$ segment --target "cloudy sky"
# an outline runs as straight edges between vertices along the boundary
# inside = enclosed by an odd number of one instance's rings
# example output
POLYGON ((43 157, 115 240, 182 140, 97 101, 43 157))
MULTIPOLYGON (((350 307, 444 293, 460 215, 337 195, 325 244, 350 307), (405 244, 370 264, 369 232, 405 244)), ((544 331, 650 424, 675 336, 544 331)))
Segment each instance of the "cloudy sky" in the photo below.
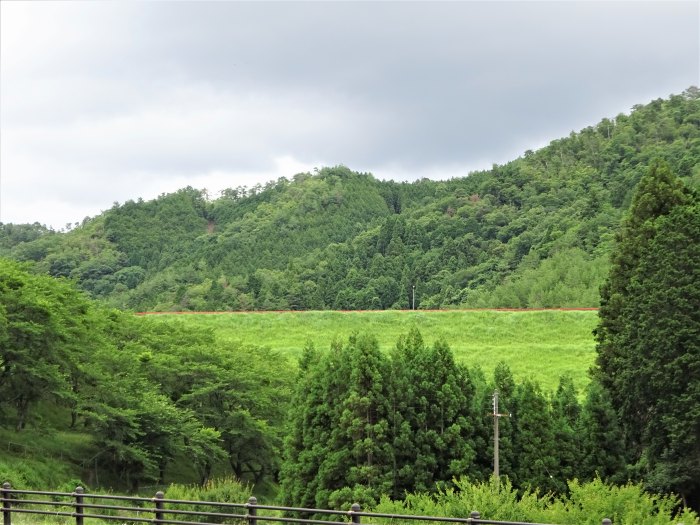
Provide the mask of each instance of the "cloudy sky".
POLYGON ((647 1, 515 2, 328 2, 310 2, 0 2, 0 223, 38 222, 59 229, 130 199, 149 199, 189 185, 217 195, 222 188, 253 184, 341 163, 356 171, 368 171, 381 179, 451 178, 509 160, 606 117, 629 112, 631 107, 700 84, 700 2, 647 1))

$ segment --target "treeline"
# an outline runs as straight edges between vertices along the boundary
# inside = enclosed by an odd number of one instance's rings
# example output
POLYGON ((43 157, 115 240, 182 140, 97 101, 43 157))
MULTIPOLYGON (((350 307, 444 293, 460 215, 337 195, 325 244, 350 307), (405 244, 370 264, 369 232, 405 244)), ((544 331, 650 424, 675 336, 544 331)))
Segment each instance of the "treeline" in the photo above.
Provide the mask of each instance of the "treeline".
POLYGON ((700 508, 700 255, 700 194, 674 175, 668 163, 654 160, 646 169, 615 239, 610 272, 601 291, 600 323, 596 330, 597 360, 589 390, 579 394, 565 377, 555 392, 546 394, 531 380, 516 385, 507 367, 499 365, 490 379, 474 368, 457 364, 444 340, 429 346, 415 329, 399 339, 392 353, 382 354, 372 334, 357 334, 336 343, 325 353, 308 346, 299 363, 299 375, 293 378, 288 362, 271 350, 218 342, 210 331, 162 323, 112 310, 78 292, 70 281, 31 272, 29 266, 0 258, 0 427, 24 431, 42 405, 67 426, 88 433, 95 451, 93 461, 131 490, 144 481, 164 482, 170 469, 185 458, 199 483, 224 470, 253 483, 280 481, 283 502, 304 507, 340 507, 353 501, 372 507, 385 495, 400 500, 405 493, 450 491, 460 476, 486 481, 491 472, 492 392, 499 390, 500 410, 513 416, 501 419, 501 470, 522 497, 535 490, 569 497, 573 479, 635 480, 656 493, 678 493, 686 505, 700 508))
POLYGON ((292 426, 287 437, 281 482, 284 504, 316 508, 344 508, 355 501, 372 508, 384 496, 400 500, 408 493, 432 492, 438 487, 454 487, 454 480, 462 476, 474 481, 487 481, 493 474, 493 393, 498 390, 500 409, 512 415, 500 420, 500 470, 519 490, 537 489, 544 493, 566 494, 568 479, 592 480, 598 476, 611 482, 627 482, 624 442, 616 414, 606 393, 594 382, 581 401, 570 379, 563 377, 555 393, 546 393, 530 380, 517 385, 506 364, 498 364, 491 379, 478 370, 456 363, 447 344, 442 340, 428 346, 416 329, 400 339, 391 355, 382 354, 372 335, 354 335, 322 354, 309 347, 303 355, 291 415, 292 426))
MULTIPOLYGON (((189 469, 190 481, 204 482, 214 473, 258 483, 272 479, 279 468, 283 428, 292 380, 287 360, 269 349, 217 343, 210 331, 184 328, 176 324, 166 325, 105 308, 87 298, 66 281, 33 274, 14 262, 0 259, 0 428, 13 428, 18 432, 41 423, 40 410, 52 412, 55 427, 89 435, 93 458, 87 466, 98 470, 103 484, 136 490, 141 482, 164 482, 171 467, 185 462, 189 469)), ((22 458, 10 465, 11 455, 0 462, 0 471, 11 480, 25 479, 22 458)), ((93 487, 97 479, 82 479, 93 487)))
POLYGON ((652 158, 664 159, 678 177, 694 188, 700 184, 700 90, 691 87, 682 94, 634 107, 631 112, 598 123, 506 164, 450 181, 423 180, 412 183, 385 182, 340 166, 248 188, 226 189, 217 199, 190 187, 151 201, 128 201, 59 234, 37 225, 0 225, 0 253, 18 260, 35 262, 38 271, 74 279, 90 294, 120 308, 140 310, 375 309, 412 308, 414 295, 417 308, 468 307, 535 307, 598 306, 598 289, 607 274, 613 238, 638 182, 652 158))
MULTIPOLYGON (((311 507, 337 507, 354 501, 375 505, 383 494, 400 499, 406 492, 422 492, 450 486, 456 476, 486 481, 491 474, 493 460, 491 402, 493 390, 498 388, 501 408, 513 416, 501 421, 501 471, 520 489, 539 487, 543 491, 566 492, 566 482, 573 477, 625 481, 624 450, 615 413, 605 392, 592 386, 580 402, 571 380, 563 377, 556 393, 543 393, 537 384, 527 381, 517 386, 506 365, 497 366, 493 379, 457 363, 444 340, 428 346, 416 329, 400 338, 391 354, 382 354, 372 334, 354 335, 324 353, 308 347, 301 358, 296 376, 293 365, 272 350, 218 342, 210 331, 128 315, 88 299, 67 281, 34 274, 15 262, 0 259, 0 427, 20 432, 42 423, 38 410, 53 412, 57 427, 89 435, 94 458, 83 473, 98 466, 103 485, 136 490, 140 484, 171 481, 170 468, 182 472, 182 463, 189 465, 190 479, 199 483, 224 474, 259 485, 280 482, 285 503, 311 507)), ((9 479, 23 479, 20 462, 1 468, 9 479)), ((92 487, 96 479, 84 479, 92 487)))
MULTIPOLYGON (((0 428, 21 432, 47 424, 40 413, 52 412, 52 425, 89 436, 92 460, 82 464, 83 483, 136 490, 142 484, 186 480, 172 478, 170 470, 189 476, 188 480, 202 483, 214 476, 230 476, 262 486, 280 481, 285 502, 300 506, 337 507, 348 502, 377 503, 381 494, 400 498, 406 492, 429 491, 449 485, 454 476, 467 475, 476 480, 488 479, 493 465, 491 395, 498 388, 502 407, 514 415, 501 423, 501 470, 519 487, 540 487, 544 490, 566 491, 566 481, 575 476, 621 480, 622 447, 608 398, 598 388, 587 392, 583 404, 570 379, 563 378, 556 394, 545 393, 532 381, 517 385, 505 364, 497 366, 493 379, 457 363, 444 340, 428 346, 416 329, 400 338, 390 355, 382 354, 371 334, 354 335, 323 353, 307 347, 297 368, 271 349, 217 342, 211 331, 129 315, 91 301, 68 281, 31 273, 24 265, 0 258, 0 428)), ((27 478, 20 456, 14 464, 9 456, 0 461, 0 471, 16 484, 27 478)))
POLYGON ((501 470, 521 492, 530 489, 555 494, 566 493, 568 480, 589 480, 597 477, 619 483, 630 479, 644 482, 653 492, 677 492, 689 506, 700 506, 700 233, 700 194, 684 185, 663 161, 653 161, 642 179, 614 244, 611 271, 601 291, 600 322, 596 330, 597 362, 582 406, 570 379, 562 378, 556 392, 549 396, 530 380, 516 386, 508 369, 502 364, 496 367, 493 380, 487 381, 481 372, 456 364, 446 343, 439 341, 429 348, 416 330, 400 340, 391 356, 380 353, 375 339, 365 334, 351 337, 346 344, 335 344, 328 354, 320 356, 308 348, 302 360, 282 474, 282 489, 286 504, 310 507, 337 507, 357 501, 373 506, 383 494, 398 500, 405 493, 430 491, 433 487, 449 487, 459 475, 482 481, 489 477, 494 458, 489 453, 491 393, 498 390, 501 412, 512 412, 512 417, 501 419, 501 470))

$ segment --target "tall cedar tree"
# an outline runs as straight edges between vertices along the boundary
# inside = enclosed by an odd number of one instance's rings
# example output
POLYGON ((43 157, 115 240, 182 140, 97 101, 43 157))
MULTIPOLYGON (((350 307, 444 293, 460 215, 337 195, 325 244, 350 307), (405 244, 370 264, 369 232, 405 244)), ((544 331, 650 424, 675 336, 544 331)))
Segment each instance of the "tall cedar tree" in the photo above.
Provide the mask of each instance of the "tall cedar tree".
POLYGON ((538 384, 527 380, 516 388, 516 399, 513 419, 515 430, 513 438, 515 455, 515 468, 512 476, 516 484, 522 488, 538 488, 544 492, 560 489, 565 480, 554 478, 558 468, 558 445, 555 441, 553 422, 546 397, 542 393, 538 384))
POLYGON ((624 444, 618 418, 609 398, 609 394, 596 380, 589 385, 579 421, 578 431, 581 460, 577 470, 577 476, 581 479, 592 479, 597 476, 606 481, 621 482, 626 482, 625 457, 624 444))
POLYGON ((438 482, 449 482, 453 477, 470 473, 475 454, 472 429, 474 387, 466 370, 455 363, 449 348, 442 341, 427 347, 416 329, 402 337, 390 360, 379 351, 376 339, 364 335, 352 336, 346 345, 335 344, 316 366, 306 353, 292 413, 281 478, 283 498, 286 505, 326 508, 344 508, 355 502, 373 506, 384 493, 400 498, 407 492, 433 490, 438 482))
POLYGON ((668 166, 655 161, 640 182, 629 213, 618 237, 609 277, 601 290, 600 322, 596 331, 597 347, 597 377, 608 391, 623 427, 627 448, 641 475, 652 489, 676 491, 694 506, 700 504, 700 283, 700 199, 672 174, 668 166))
POLYGON ((431 348, 425 345, 419 332, 414 327, 407 336, 400 339, 392 356, 392 379, 393 393, 391 397, 394 410, 392 415, 393 447, 395 462, 395 476, 393 482, 393 497, 401 497, 405 491, 427 491, 435 488, 436 483, 448 481, 457 476, 468 473, 475 458, 473 421, 474 417, 473 401, 475 390, 467 370, 456 363, 448 346, 444 341, 438 341, 431 348))
POLYGON ((556 445, 556 460, 557 468, 552 476, 558 492, 565 492, 567 488, 566 482, 575 478, 580 464, 580 448, 578 443, 579 438, 576 434, 579 424, 581 409, 577 399, 577 394, 572 379, 568 376, 560 377, 560 382, 557 390, 551 400, 551 418, 553 426, 554 438, 556 445))

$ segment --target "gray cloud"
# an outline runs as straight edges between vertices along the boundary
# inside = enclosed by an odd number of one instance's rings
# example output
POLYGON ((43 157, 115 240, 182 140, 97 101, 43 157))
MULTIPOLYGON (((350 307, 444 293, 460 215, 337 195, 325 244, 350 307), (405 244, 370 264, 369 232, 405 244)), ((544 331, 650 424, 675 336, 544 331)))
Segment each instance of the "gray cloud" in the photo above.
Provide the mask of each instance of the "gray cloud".
POLYGON ((298 2, 2 3, 0 130, 0 222, 39 221, 59 226, 107 208, 114 201, 153 196, 188 184, 215 189, 295 174, 283 171, 339 163, 383 177, 453 176, 510 159, 529 149, 655 98, 679 92, 698 81, 699 9, 697 2, 298 2))

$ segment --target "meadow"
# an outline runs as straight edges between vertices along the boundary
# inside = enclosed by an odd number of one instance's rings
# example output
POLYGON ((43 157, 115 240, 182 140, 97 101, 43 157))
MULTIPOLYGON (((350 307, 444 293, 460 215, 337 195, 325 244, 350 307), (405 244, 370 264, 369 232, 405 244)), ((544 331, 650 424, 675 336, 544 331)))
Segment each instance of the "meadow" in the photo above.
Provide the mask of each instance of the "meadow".
POLYGON ((373 334, 378 340, 382 351, 390 351, 400 336, 416 326, 425 340, 430 344, 441 337, 448 343, 458 361, 470 367, 479 366, 488 376, 499 362, 503 361, 510 367, 517 380, 533 379, 549 392, 556 389, 560 375, 569 374, 580 391, 589 383, 588 371, 595 359, 595 345, 592 332, 597 323, 597 311, 553 310, 517 311, 481 310, 477 311, 388 311, 331 311, 218 313, 214 314, 160 314, 156 317, 163 322, 180 322, 213 330, 217 339, 226 342, 265 346, 296 359, 309 342, 321 350, 328 349, 334 339, 346 340, 353 332, 373 334))

